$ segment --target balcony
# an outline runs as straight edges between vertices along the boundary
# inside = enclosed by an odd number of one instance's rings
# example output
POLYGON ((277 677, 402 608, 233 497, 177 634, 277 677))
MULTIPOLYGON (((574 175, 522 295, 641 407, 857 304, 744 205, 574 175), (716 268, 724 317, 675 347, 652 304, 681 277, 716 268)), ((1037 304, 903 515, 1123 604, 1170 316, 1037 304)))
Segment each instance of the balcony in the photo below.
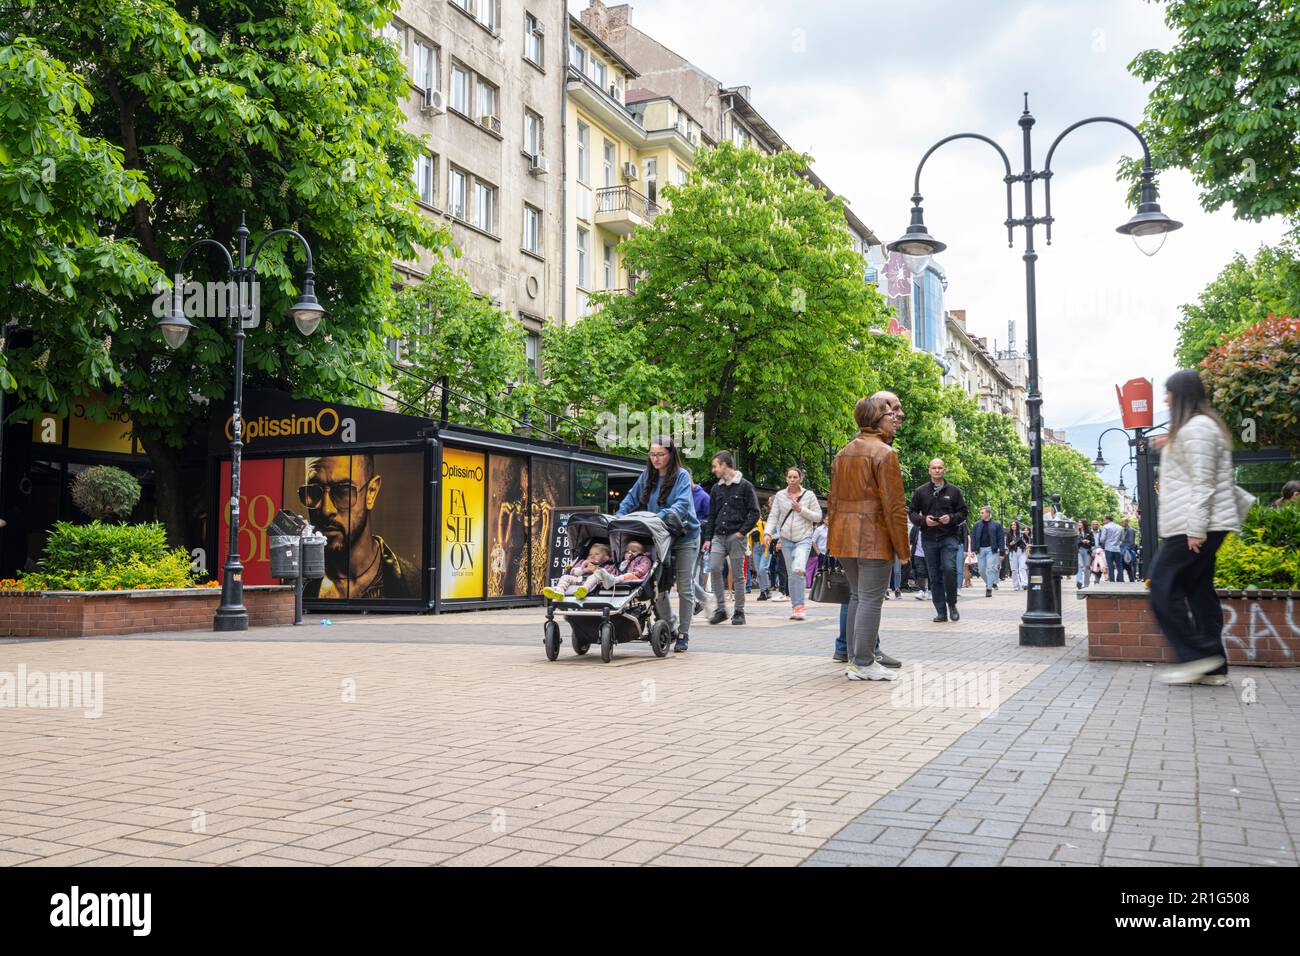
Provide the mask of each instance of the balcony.
POLYGON ((656 216, 659 210, 657 205, 631 187, 625 185, 596 190, 595 224, 621 236, 628 236, 638 227, 646 224, 656 216))

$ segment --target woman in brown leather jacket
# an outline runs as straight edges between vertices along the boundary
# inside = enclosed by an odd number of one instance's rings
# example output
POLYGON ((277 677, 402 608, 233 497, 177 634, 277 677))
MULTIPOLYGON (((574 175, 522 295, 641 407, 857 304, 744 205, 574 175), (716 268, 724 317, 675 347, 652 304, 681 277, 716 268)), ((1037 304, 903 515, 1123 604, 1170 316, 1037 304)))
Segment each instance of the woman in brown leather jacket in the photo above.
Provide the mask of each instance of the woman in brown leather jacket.
POLYGON ((828 538, 827 551, 838 559, 846 572, 850 593, 846 630, 848 661, 846 676, 851 680, 896 680, 897 674, 876 662, 874 654, 878 641, 881 610, 894 559, 909 560, 907 499, 898 458, 890 444, 904 415, 895 395, 884 392, 859 400, 853 414, 861 432, 838 453, 832 466, 827 515, 828 538))

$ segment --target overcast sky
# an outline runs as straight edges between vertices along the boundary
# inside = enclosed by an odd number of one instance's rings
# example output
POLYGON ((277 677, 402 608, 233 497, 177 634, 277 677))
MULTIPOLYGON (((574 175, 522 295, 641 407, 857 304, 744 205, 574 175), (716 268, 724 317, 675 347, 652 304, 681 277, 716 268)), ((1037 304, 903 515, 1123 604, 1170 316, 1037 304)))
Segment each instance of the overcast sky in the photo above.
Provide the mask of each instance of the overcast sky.
MULTIPOLYGON (((999 141, 1020 173, 1022 92, 1030 92, 1036 169, 1057 133, 1078 119, 1105 114, 1137 123, 1146 101, 1145 88, 1125 67, 1143 49, 1173 45, 1160 4, 1133 0, 1051 0, 1047 2, 912 0, 906 3, 762 0, 641 0, 633 4, 632 23, 728 85, 751 85, 754 105, 793 147, 813 154, 818 173, 886 243, 907 226, 915 165, 933 142, 955 132, 979 132, 999 141)), ((1204 213, 1189 175, 1167 171, 1159 180, 1163 210, 1185 224, 1152 259, 1141 254, 1130 239, 1113 231, 1133 214, 1115 174, 1119 157, 1139 149, 1133 135, 1112 124, 1094 124, 1071 133, 1053 157, 1053 245, 1036 229, 1040 355, 1045 421, 1058 427, 1118 417, 1114 385, 1142 375, 1160 383, 1175 369, 1172 356, 1180 304, 1193 300, 1238 249, 1248 254, 1283 235, 1281 221, 1237 222, 1228 211, 1204 213)), ((1017 230, 1014 250, 1007 247, 1002 162, 990 147, 972 140, 943 146, 927 163, 921 182, 927 225, 949 247, 940 259, 949 279, 946 308, 966 310, 968 330, 1005 344, 1008 319, 1016 320, 1019 344, 1026 342, 1023 230, 1017 230)), ((1022 216, 1022 186, 1016 185, 1015 216, 1022 216)), ((568 0, 575 15, 587 0, 568 0)), ((1040 183, 1034 212, 1043 214, 1040 183)))

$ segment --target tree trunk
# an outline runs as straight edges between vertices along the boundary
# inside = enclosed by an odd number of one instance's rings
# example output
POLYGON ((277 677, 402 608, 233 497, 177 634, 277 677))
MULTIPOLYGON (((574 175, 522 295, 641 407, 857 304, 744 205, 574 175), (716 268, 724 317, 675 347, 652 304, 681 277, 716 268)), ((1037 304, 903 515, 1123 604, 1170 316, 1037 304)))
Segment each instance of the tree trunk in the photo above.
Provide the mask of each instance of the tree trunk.
POLYGON ((140 441, 150 460, 155 472, 155 494, 158 515, 165 528, 169 545, 176 547, 187 545, 188 516, 182 492, 180 457, 179 451, 160 440, 148 439, 141 436, 140 441))

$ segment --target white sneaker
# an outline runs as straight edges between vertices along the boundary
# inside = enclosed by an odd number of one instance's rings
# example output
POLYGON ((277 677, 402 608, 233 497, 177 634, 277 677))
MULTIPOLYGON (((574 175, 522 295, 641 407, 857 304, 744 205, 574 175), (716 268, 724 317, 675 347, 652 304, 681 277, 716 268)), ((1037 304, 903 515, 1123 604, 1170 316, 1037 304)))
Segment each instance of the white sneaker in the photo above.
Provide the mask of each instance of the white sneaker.
POLYGON ((867 667, 858 667, 852 664, 846 669, 846 675, 849 680, 865 681, 874 680, 892 681, 898 678, 897 673, 874 661, 867 667))
POLYGON ((1212 686, 1226 686, 1229 682, 1229 678, 1227 674, 1208 674, 1201 677, 1197 683, 1212 686))
POLYGON ((923 589, 915 595, 916 600, 923 601, 927 599, 927 591, 923 589))
POLYGON ((1224 663, 1224 657, 1215 655, 1211 657, 1177 664, 1167 668, 1157 675, 1157 680, 1166 684, 1176 685, 1195 684, 1200 682, 1202 678, 1218 668, 1224 663))

